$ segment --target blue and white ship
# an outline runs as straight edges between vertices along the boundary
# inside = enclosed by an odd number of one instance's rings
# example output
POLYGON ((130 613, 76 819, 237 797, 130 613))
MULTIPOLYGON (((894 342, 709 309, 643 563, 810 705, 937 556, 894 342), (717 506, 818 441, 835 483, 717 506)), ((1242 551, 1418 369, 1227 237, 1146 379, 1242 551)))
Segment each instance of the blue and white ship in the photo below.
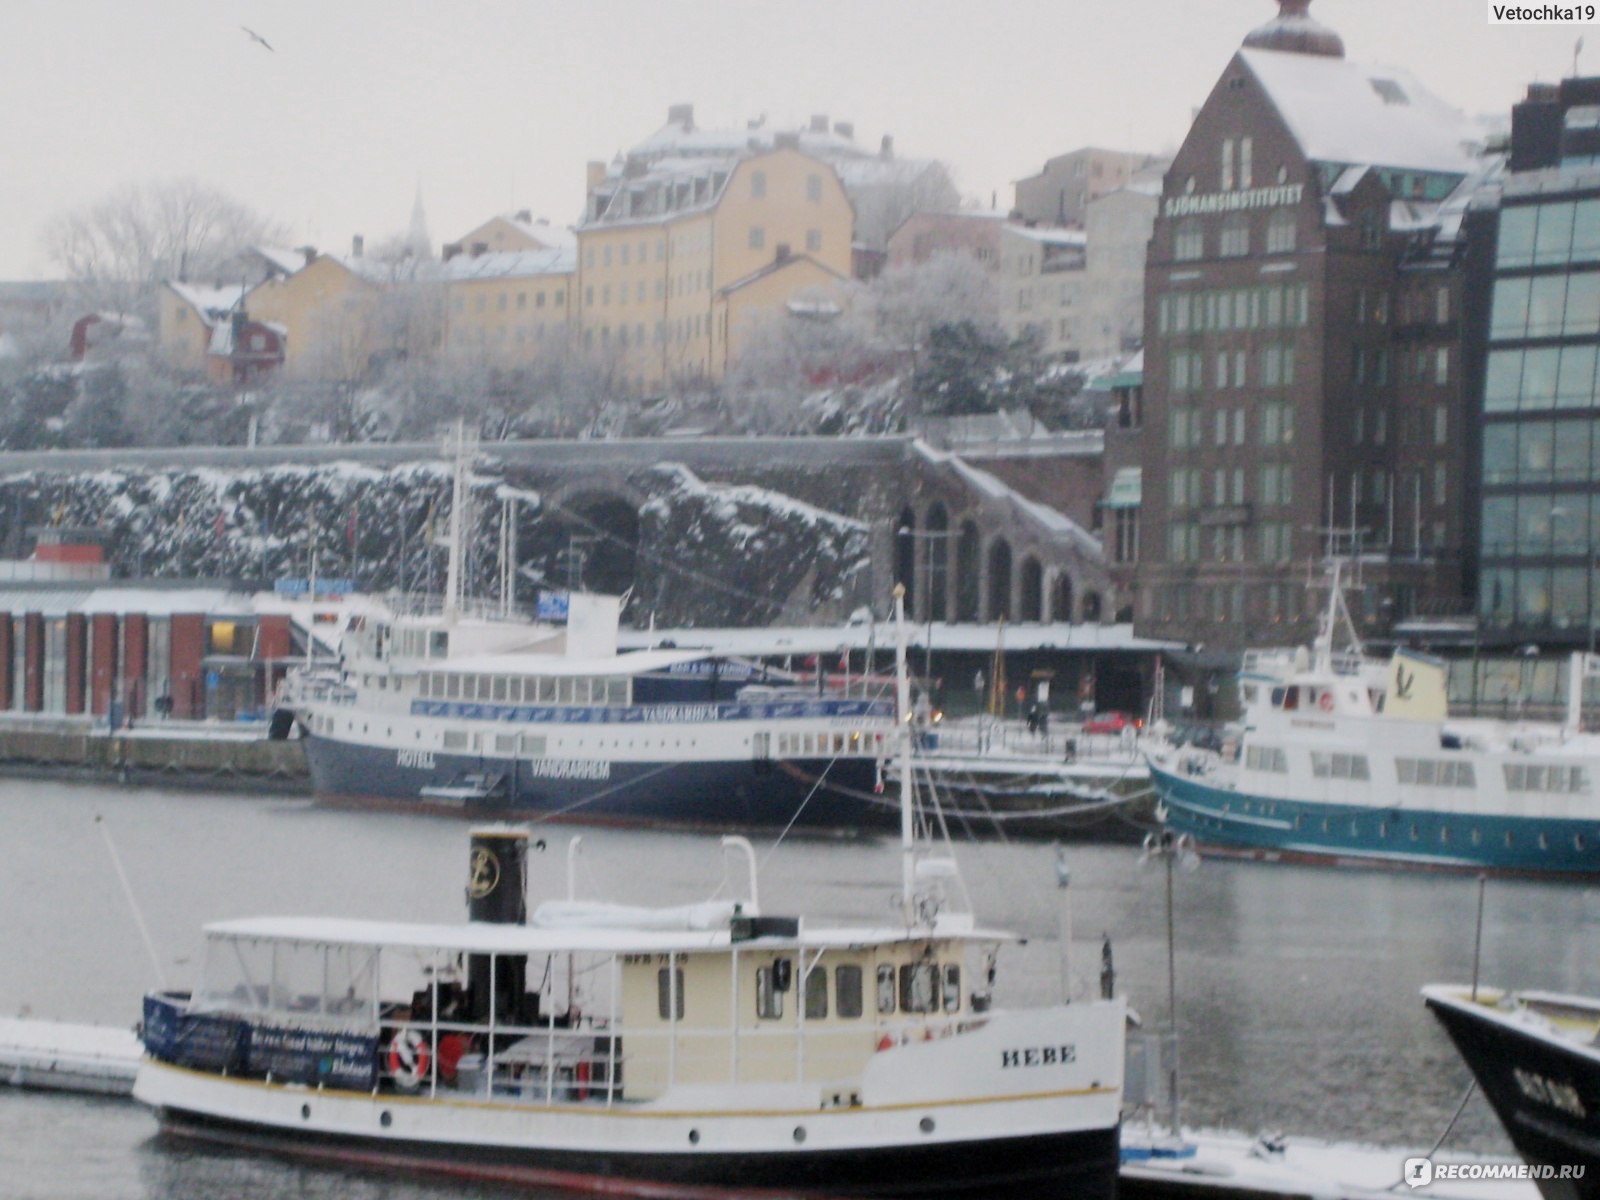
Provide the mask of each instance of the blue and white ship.
POLYGON ((870 694, 870 682, 822 691, 752 662, 692 649, 615 650, 620 602, 613 596, 573 595, 567 624, 506 621, 451 612, 369 615, 344 634, 338 673, 293 676, 280 704, 300 728, 315 795, 327 802, 562 816, 573 820, 717 827, 802 825, 844 827, 893 823, 892 807, 881 800, 884 761, 892 752, 894 700, 870 694))
POLYGON ((1228 730, 1219 750, 1197 748, 1158 728, 1147 743, 1146 757, 1168 824, 1211 851, 1267 859, 1575 877, 1600 875, 1600 736, 1580 731, 1582 686, 1593 667, 1591 656, 1573 656, 1566 718, 1562 723, 1450 718, 1443 661, 1401 648, 1386 664, 1363 654, 1345 608, 1336 573, 1322 630, 1311 649, 1248 652, 1239 678, 1243 718, 1228 730), (1348 630, 1347 649, 1334 650, 1335 629, 1348 630))
POLYGON ((791 824, 849 829, 894 823, 894 803, 882 800, 884 765, 893 755, 896 704, 881 679, 813 689, 796 676, 705 649, 660 648, 618 653, 620 598, 578 593, 566 597, 564 619, 524 620, 476 607, 464 598, 463 566, 471 443, 458 428, 450 532, 446 595, 433 607, 399 602, 354 620, 341 639, 338 671, 299 671, 286 681, 273 721, 274 737, 300 730, 315 795, 320 801, 606 822, 714 827, 786 827, 791 824))

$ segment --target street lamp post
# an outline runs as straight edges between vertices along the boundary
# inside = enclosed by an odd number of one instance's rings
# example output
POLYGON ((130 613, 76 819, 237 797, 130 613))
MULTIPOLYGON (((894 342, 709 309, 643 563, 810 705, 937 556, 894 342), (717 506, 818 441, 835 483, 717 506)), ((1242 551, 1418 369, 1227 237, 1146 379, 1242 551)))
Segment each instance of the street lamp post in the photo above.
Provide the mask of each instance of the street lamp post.
POLYGON ((954 531, 919 531, 907 526, 899 526, 896 535, 911 539, 914 548, 918 541, 928 543, 923 553, 924 599, 926 614, 925 665, 924 678, 931 690, 932 672, 931 668, 933 613, 932 565, 933 543, 948 540, 955 535, 954 531))

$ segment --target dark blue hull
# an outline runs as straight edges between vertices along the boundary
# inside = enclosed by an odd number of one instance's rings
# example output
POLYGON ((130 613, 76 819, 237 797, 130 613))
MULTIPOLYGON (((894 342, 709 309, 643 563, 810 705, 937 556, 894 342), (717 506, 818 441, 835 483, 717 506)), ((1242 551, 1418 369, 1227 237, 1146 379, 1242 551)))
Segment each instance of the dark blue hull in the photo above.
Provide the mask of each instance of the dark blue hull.
POLYGON ((1213 786, 1202 779, 1174 774, 1151 763, 1151 776, 1172 829, 1190 835, 1205 849, 1257 858, 1521 875, 1581 878, 1600 876, 1600 812, 1591 820, 1472 814, 1447 810, 1375 805, 1369 788, 1360 794, 1361 803, 1321 804, 1248 794, 1213 786))
POLYGON ((876 763, 866 758, 658 762, 604 762, 575 764, 564 774, 524 760, 437 753, 421 755, 386 747, 364 746, 306 734, 303 743, 315 795, 322 802, 432 811, 465 811, 473 815, 540 816, 604 823, 756 828, 798 826, 846 829, 884 829, 898 821, 894 797, 877 792, 881 781, 876 763))

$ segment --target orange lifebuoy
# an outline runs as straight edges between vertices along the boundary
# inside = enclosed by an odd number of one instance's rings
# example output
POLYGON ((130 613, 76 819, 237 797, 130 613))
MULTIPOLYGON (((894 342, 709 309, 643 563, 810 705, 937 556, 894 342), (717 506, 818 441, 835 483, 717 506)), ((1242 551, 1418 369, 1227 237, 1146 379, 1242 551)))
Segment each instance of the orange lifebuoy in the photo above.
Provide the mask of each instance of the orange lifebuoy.
POLYGON ((414 1090, 428 1074, 431 1058, 429 1045, 425 1036, 417 1029, 405 1029, 396 1033, 391 1039, 387 1057, 388 1070, 396 1085, 405 1090, 414 1090))
POLYGON ((876 1047, 877 1051, 885 1051, 893 1048, 895 1044, 893 1037, 886 1033, 880 1039, 876 1047))
POLYGON ((1319 706, 1323 711, 1330 712, 1334 709, 1334 697, 1330 691, 1323 691, 1319 698, 1319 706))

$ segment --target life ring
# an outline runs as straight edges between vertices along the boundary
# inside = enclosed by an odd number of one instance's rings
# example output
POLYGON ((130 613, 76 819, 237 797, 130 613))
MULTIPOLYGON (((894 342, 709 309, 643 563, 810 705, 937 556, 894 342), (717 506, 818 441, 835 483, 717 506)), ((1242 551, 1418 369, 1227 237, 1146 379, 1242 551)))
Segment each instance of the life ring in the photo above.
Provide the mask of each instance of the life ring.
POLYGON ((428 1073, 431 1059, 429 1045, 423 1033, 416 1029, 406 1029, 396 1033, 391 1039, 387 1059, 388 1070, 397 1087, 407 1091, 416 1089, 428 1073))
POLYGON ((896 1045, 894 1039, 891 1034, 886 1033, 880 1038, 876 1048, 879 1052, 891 1049, 896 1045))
POLYGON ((1326 712, 1331 712, 1334 708, 1334 698, 1331 691, 1323 691, 1320 696, 1318 702, 1321 709, 1326 712))

